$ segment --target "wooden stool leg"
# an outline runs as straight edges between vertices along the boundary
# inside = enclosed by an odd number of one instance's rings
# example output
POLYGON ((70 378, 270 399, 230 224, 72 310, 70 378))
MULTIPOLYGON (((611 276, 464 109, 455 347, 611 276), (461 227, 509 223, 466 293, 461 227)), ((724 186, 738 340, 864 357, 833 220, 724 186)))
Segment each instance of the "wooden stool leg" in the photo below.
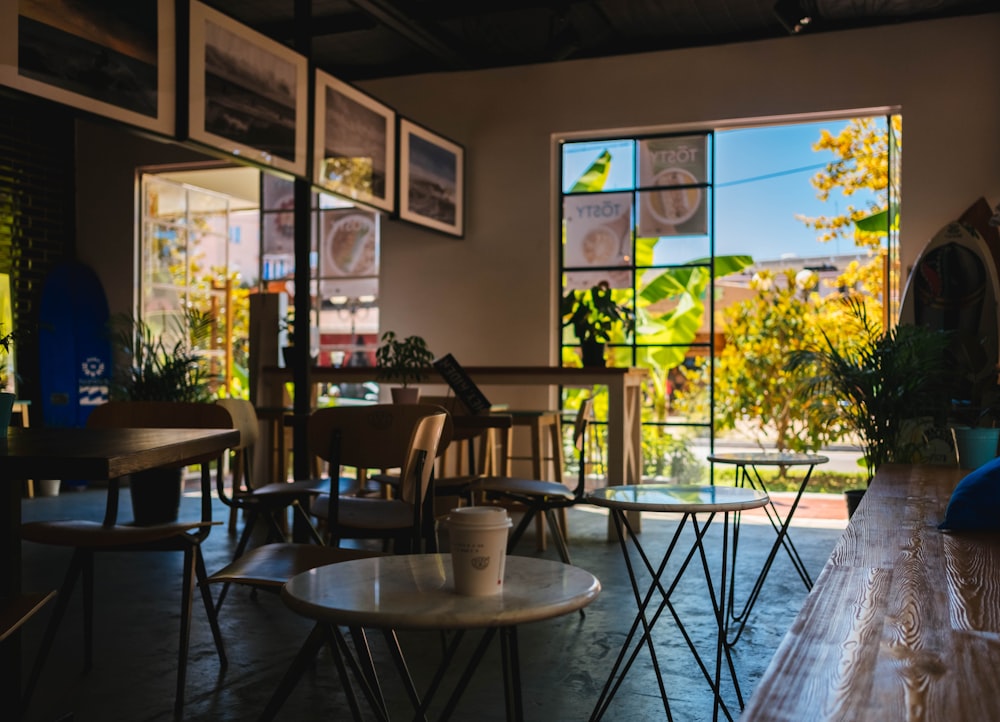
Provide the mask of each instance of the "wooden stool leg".
MULTIPOLYGON (((539 415, 530 425, 531 439, 532 471, 533 479, 544 480, 543 472, 544 464, 542 445, 542 429, 543 417, 539 415)), ((536 550, 545 552, 547 545, 545 522, 543 515, 536 515, 535 525, 536 529, 536 550)))

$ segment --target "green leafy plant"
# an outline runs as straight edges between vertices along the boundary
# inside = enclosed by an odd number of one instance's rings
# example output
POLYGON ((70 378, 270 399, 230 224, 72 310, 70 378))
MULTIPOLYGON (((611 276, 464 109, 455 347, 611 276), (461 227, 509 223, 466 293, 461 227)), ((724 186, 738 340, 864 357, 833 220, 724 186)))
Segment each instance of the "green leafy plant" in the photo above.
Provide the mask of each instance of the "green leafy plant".
POLYGON ((423 337, 412 335, 402 339, 393 332, 387 331, 382 336, 376 353, 377 379, 385 381, 396 381, 405 388, 411 382, 416 383, 424 379, 422 371, 430 366, 434 359, 434 354, 430 351, 423 337))
POLYGON ((884 331, 880 322, 869 315, 865 302, 856 296, 846 299, 848 312, 845 325, 857 326, 857 333, 835 342, 825 330, 820 345, 791 352, 787 366, 790 371, 811 370, 803 386, 812 403, 811 411, 826 423, 842 423, 861 439, 869 481, 881 464, 892 462, 905 463, 915 458, 923 439, 912 431, 914 420, 930 418, 929 424, 942 423, 947 412, 951 371, 946 352, 950 339, 948 332, 905 323, 884 331))
POLYGON ((116 400, 203 401, 210 400, 210 377, 205 366, 205 361, 199 349, 212 334, 215 323, 211 315, 191 309, 181 318, 175 319, 177 325, 171 332, 176 339, 172 344, 143 320, 127 316, 116 318, 114 339, 121 361, 116 370, 111 389, 111 397, 116 400))
POLYGON ((586 291, 569 290, 560 303, 563 326, 571 326, 580 343, 594 342, 607 344, 615 333, 620 333, 624 338, 635 331, 635 313, 629 306, 616 302, 613 296, 613 291, 607 281, 602 281, 586 291))

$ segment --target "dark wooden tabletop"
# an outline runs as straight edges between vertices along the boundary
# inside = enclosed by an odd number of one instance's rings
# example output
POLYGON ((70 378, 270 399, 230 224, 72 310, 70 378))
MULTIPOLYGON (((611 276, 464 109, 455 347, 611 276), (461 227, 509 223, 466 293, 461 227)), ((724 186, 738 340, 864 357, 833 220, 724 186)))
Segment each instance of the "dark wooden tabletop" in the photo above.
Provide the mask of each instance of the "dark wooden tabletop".
POLYGON ((200 458, 216 455, 223 449, 239 443, 239 431, 231 429, 101 429, 79 428, 34 428, 11 429, 5 443, 0 440, 0 479, 67 478, 108 479, 151 468, 186 465, 200 458))
POLYGON ((748 704, 740 720, 890 722, 901 720, 1000 720, 1000 697, 995 690, 1000 658, 1000 533, 944 533, 938 529, 953 489, 967 471, 935 466, 888 465, 881 467, 748 704))

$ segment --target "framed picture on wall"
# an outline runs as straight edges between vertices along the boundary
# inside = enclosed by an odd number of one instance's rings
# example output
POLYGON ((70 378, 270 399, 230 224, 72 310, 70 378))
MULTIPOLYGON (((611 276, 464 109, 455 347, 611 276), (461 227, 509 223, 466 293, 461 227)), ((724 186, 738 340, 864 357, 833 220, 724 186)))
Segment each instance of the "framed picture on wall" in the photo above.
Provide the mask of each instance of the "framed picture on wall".
POLYGON ((308 63, 305 57, 201 3, 192 0, 190 7, 190 32, 188 138, 224 152, 302 177, 307 174, 307 141, 308 63))
POLYGON ((130 3, 67 3, 62 0, 5 0, 0 7, 0 84, 14 88, 95 114, 170 136, 175 134, 175 0, 136 0, 130 3))
POLYGON ((457 144, 405 118, 400 118, 399 185, 399 218, 458 237, 464 236, 464 148, 457 144))
POLYGON ((322 71, 316 71, 315 92, 314 181, 316 185, 335 193, 389 212, 395 209, 395 112, 368 95, 322 71))

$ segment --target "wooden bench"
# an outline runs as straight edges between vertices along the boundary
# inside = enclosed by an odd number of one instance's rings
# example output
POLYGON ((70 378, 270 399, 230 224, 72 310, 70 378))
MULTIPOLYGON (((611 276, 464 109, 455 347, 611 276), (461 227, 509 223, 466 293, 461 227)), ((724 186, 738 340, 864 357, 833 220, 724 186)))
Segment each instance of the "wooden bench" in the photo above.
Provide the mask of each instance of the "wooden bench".
POLYGON ((861 504, 832 553, 814 587, 750 699, 741 720, 888 722, 899 720, 1000 720, 1000 695, 996 691, 1000 654, 1000 533, 943 533, 936 528, 943 518, 951 492, 966 472, 948 467, 898 465, 881 467, 861 504))

